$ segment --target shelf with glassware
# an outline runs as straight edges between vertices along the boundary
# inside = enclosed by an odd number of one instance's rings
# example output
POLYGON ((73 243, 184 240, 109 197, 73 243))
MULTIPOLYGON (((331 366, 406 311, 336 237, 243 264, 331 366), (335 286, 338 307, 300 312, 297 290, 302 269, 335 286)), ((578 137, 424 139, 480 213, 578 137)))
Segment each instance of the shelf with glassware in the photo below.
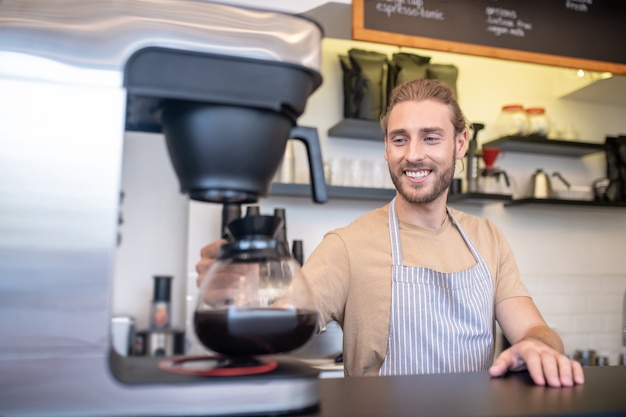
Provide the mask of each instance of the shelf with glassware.
MULTIPOLYGON (((503 151, 539 154, 551 156, 574 157, 581 157, 600 152, 604 152, 604 144, 552 139, 537 135, 529 135, 525 136, 507 136, 495 139, 483 144, 483 147, 496 147, 503 151)), ((626 203, 563 199, 554 198, 546 199, 523 198, 513 199, 509 194, 471 193, 463 193, 451 196, 449 202, 472 202, 479 203, 482 199, 486 203, 496 201, 502 201, 508 206, 518 206, 531 204, 550 205, 562 205, 592 207, 625 207, 626 203)), ((377 140, 383 140, 379 122, 355 119, 343 119, 328 130, 328 135, 332 137, 372 141, 377 140)), ((352 187, 331 187, 330 196, 336 198, 381 199, 388 199, 389 195, 393 195, 393 190, 363 189, 355 188, 348 191, 344 189, 352 187)), ((478 155, 482 154, 479 150, 478 155)))
MULTIPOLYGON (((626 202, 607 202, 550 198, 523 198, 513 199, 513 195, 475 192, 465 193, 449 194, 448 199, 448 204, 476 204, 483 205, 491 203, 502 203, 507 207, 515 207, 533 205, 549 206, 556 205, 608 208, 626 208, 626 202)), ((385 202, 390 201, 395 195, 395 189, 337 186, 327 185, 329 199, 358 200, 380 201, 385 202)), ((303 197, 310 198, 311 193, 310 184, 294 183, 275 183, 271 185, 269 196, 280 197, 303 197)))
MULTIPOLYGON (((328 130, 328 136, 345 139, 350 139, 370 141, 383 141, 383 133, 379 122, 368 120, 347 118, 340 121, 328 130)), ((395 194, 395 190, 391 189, 369 188, 337 186, 328 186, 329 198, 335 198, 369 200, 384 200, 389 201, 395 194)), ((477 192, 467 192, 465 193, 459 193, 449 194, 448 199, 449 203, 487 204, 493 202, 506 202, 512 200, 512 195, 506 194, 501 194, 477 192)), ((294 192, 293 184, 274 184, 272 190, 271 194, 278 193, 285 195, 284 193, 294 192)), ((306 188, 301 191, 302 195, 309 196, 309 192, 306 188)))
MULTIPOLYGON (((536 135, 526 135, 524 136, 506 136, 492 140, 483 144, 482 146, 497 147, 504 151, 541 154, 546 155, 576 157, 582 157, 590 154, 604 151, 604 144, 553 139, 549 139, 544 136, 536 135)), ((328 132, 329 137, 374 141, 383 141, 383 134, 379 122, 370 120, 352 119, 343 119, 329 129, 328 132)))
MULTIPOLYGON (((395 195, 395 190, 387 188, 374 188, 360 187, 338 186, 327 185, 329 199, 367 200, 380 201, 390 201, 395 195)), ((491 202, 508 202, 512 201, 512 195, 500 194, 481 193, 478 192, 474 193, 460 193, 450 194, 448 197, 448 203, 458 203, 485 204, 491 202)), ((283 183, 273 182, 268 196, 306 197, 310 197, 311 191, 309 184, 295 183, 283 183)))

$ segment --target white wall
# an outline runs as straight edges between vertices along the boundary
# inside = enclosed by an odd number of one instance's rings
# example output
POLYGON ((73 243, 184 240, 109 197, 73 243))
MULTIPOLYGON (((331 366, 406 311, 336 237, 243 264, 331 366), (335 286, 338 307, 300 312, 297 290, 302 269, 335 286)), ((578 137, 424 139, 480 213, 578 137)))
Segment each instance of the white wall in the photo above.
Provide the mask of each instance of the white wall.
POLYGON ((113 292, 113 310, 116 315, 134 316, 138 328, 145 328, 149 325, 148 314, 153 295, 153 275, 172 275, 172 320, 176 327, 181 327, 184 322, 184 307, 179 300, 184 299, 187 274, 187 230, 189 211, 189 199, 178 192, 179 187, 162 135, 139 133, 127 133, 125 137, 121 185, 124 196, 121 206, 122 222, 119 228, 120 239, 115 260, 115 276, 113 292))
MULTIPOLYGON (((621 343, 622 298, 626 287, 626 259, 622 249, 626 240, 626 209, 550 206, 504 207, 500 204, 474 205, 464 203, 454 207, 492 220, 502 228, 514 249, 524 280, 548 322, 562 335, 568 352, 583 348, 595 348, 599 353, 608 355, 613 364, 623 350, 621 343)), ((479 134, 479 143, 496 138, 495 123, 501 105, 512 102, 545 106, 549 117, 561 128, 573 123, 583 141, 601 143, 607 135, 626 133, 626 120, 623 108, 559 99, 562 94, 578 83, 572 70, 436 52, 436 51, 402 49, 433 57, 431 62, 456 64, 460 72, 458 83, 460 103, 470 121, 485 123, 486 129, 479 134)), ((341 75, 337 55, 355 47, 391 53, 398 47, 348 41, 324 40, 323 85, 311 98, 299 124, 318 128, 325 158, 343 157, 358 158, 382 158, 382 143, 327 137, 327 130, 341 119, 341 75)), ((363 201, 333 200, 324 205, 317 205, 307 198, 270 197, 260 202, 263 212, 270 212, 276 207, 287 207, 288 239, 303 239, 307 257, 326 231, 346 224, 359 215, 381 205, 384 201, 363 201)), ((513 177, 517 195, 525 194, 530 176, 537 167, 560 172, 574 184, 587 184, 604 175, 604 161, 602 153, 580 159, 509 153, 498 159, 497 164, 513 177)), ((219 236, 220 207, 215 205, 190 202, 187 263, 188 272, 187 293, 193 296, 195 275, 194 268, 201 246, 219 236)), ((118 284, 119 291, 149 297, 151 287, 145 281, 118 284)), ((274 2, 278 8, 299 13, 323 2, 274 2)), ((296 144, 297 182, 307 182, 308 174, 302 149, 296 144)), ((124 311, 141 316, 148 313, 143 306, 125 306, 124 311)), ((185 308, 184 296, 177 300, 180 310, 185 308)))

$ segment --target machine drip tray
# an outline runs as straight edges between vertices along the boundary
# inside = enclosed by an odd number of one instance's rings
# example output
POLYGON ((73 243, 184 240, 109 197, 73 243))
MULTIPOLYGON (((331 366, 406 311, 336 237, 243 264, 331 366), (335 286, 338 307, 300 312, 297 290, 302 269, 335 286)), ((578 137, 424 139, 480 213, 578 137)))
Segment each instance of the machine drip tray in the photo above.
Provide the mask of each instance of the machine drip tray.
POLYGON ((213 376, 230 377, 257 374, 265 374, 276 369, 279 363, 274 360, 265 360, 253 358, 230 358, 218 356, 189 356, 184 357, 165 359, 159 363, 159 367, 165 371, 188 375, 213 376))
POLYGON ((292 378, 301 379, 306 378, 319 379, 319 370, 297 359, 281 356, 273 356, 263 357, 263 362, 275 364, 272 369, 262 373, 243 375, 219 375, 173 372, 163 365, 164 362, 175 363, 184 362, 185 357, 176 357, 170 358, 121 356, 112 349, 109 356, 110 370, 115 378, 122 383, 132 385, 185 383, 192 383, 204 384, 214 382, 224 383, 255 380, 280 379, 288 379, 292 378))

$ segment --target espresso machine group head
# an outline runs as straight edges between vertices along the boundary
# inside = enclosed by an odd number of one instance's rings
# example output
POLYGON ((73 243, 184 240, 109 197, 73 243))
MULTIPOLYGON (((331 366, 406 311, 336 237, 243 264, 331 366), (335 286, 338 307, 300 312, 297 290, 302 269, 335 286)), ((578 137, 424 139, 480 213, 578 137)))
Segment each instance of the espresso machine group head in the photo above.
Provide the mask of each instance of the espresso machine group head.
POLYGON ((187 377, 160 371, 151 358, 122 358, 111 349, 110 337, 112 272, 115 256, 124 136, 128 130, 163 134, 182 192, 195 200, 220 203, 250 203, 266 195, 289 139, 299 139, 307 145, 314 201, 325 202, 326 196, 321 155, 316 129, 296 125, 310 95, 321 85, 320 64, 322 30, 316 23, 300 16, 195 0, 95 0, 86 2, 71 0, 4 0, 0 2, 0 327, 0 415, 7 416, 221 415, 288 412, 317 406, 319 399, 318 374, 290 363, 269 375, 220 379, 187 377))

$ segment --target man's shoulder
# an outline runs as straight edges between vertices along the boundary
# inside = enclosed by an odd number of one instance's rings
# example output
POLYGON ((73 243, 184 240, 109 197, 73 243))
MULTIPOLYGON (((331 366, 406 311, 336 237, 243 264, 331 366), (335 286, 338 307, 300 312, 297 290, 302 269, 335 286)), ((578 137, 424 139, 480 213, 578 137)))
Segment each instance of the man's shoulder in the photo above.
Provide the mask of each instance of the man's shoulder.
POLYGON ((498 226, 488 219, 456 209, 449 207, 450 212, 461 226, 465 229, 467 228, 472 229, 487 231, 488 230, 495 230, 499 231, 498 226))
POLYGON ((386 233, 388 233, 387 224, 388 226, 388 205, 371 210, 361 215, 345 226, 334 231, 334 232, 344 236, 348 236, 361 235, 365 233, 372 234, 382 230, 386 233))
POLYGON ((354 220, 348 227, 360 228, 364 227, 386 225, 388 224, 388 212, 390 206, 387 205, 371 210, 361 215, 354 220))

